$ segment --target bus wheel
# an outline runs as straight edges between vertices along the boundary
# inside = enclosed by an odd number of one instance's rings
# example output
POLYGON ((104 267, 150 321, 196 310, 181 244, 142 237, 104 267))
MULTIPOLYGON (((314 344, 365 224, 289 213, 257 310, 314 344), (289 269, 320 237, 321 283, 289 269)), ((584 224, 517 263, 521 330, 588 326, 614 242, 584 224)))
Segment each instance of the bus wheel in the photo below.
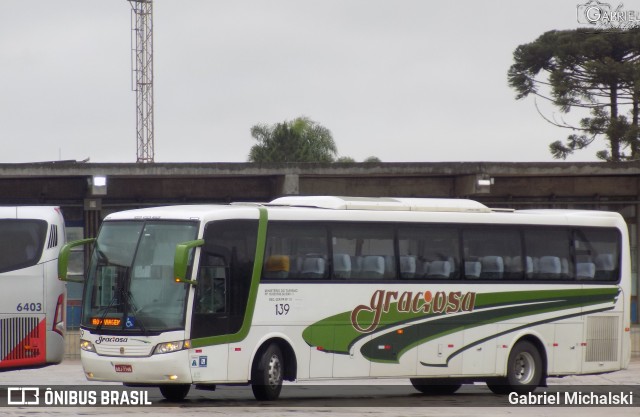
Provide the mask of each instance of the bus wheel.
POLYGON ((507 366, 507 374, 505 378, 501 378, 487 383, 492 392, 499 394, 506 394, 510 392, 525 393, 534 391, 540 384, 542 380, 542 362, 540 354, 537 348, 531 343, 527 341, 520 341, 514 346, 509 355, 507 366))
POLYGON ((423 394, 432 395, 449 395, 455 393, 460 388, 462 384, 452 381, 448 381, 445 379, 417 378, 411 378, 410 381, 414 388, 423 394))
POLYGON ((177 402, 183 401, 189 392, 191 386, 188 384, 182 384, 178 385, 163 385, 159 386, 160 391, 164 398, 168 400, 168 401, 177 402))
POLYGON ((254 395, 257 400, 268 401, 276 400, 279 396, 282 387, 284 371, 284 362, 281 350, 276 344, 271 344, 261 355, 259 359, 254 365, 252 372, 251 382, 254 395))

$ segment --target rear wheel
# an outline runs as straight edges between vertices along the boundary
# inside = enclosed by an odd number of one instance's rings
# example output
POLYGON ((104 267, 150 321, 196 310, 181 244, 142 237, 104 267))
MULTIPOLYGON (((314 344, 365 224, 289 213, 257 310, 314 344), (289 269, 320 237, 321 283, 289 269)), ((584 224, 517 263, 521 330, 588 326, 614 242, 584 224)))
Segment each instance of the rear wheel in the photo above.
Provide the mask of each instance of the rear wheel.
POLYGON ((491 381, 487 383, 492 392, 499 394, 506 394, 510 392, 526 393, 534 391, 542 382, 542 361, 541 356, 537 348, 531 343, 527 341, 520 341, 514 346, 509 355, 507 366, 507 373, 506 377, 491 381))
POLYGON ((191 386, 188 384, 181 384, 177 385, 162 385, 159 387, 160 391, 164 398, 168 400, 168 401, 177 402, 183 401, 189 392, 191 386))
POLYGON ((410 381, 414 388, 423 394, 432 395, 449 395, 454 393, 463 385, 450 380, 444 379, 422 378, 411 378, 410 381))
POLYGON ((275 344, 270 344, 255 363, 252 373, 252 377, 251 382, 254 395, 257 400, 268 401, 276 400, 280 394, 283 382, 284 368, 284 359, 280 348, 275 344))

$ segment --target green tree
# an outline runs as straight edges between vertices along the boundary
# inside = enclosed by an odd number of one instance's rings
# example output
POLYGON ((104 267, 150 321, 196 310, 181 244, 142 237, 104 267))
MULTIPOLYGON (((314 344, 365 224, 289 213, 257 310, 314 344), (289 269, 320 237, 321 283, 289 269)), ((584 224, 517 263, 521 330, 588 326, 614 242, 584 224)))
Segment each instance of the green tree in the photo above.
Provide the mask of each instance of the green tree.
POLYGON ((259 124, 251 127, 251 136, 259 142, 251 148, 248 158, 249 162, 265 163, 274 162, 278 163, 289 162, 333 162, 337 155, 337 148, 329 130, 306 117, 299 117, 291 121, 287 121, 273 125, 259 124))
POLYGON ((382 162, 379 157, 373 156, 369 156, 362 162, 369 163, 377 163, 382 162))
POLYGON ((569 135, 564 143, 556 141, 549 145, 550 151, 555 159, 564 159, 575 151, 586 148, 600 135, 605 135, 609 150, 601 150, 596 154, 601 160, 616 161, 640 158, 638 131, 640 87, 640 30, 586 30, 573 30, 547 32, 531 43, 518 46, 514 52, 514 63, 510 68, 508 74, 509 85, 517 91, 516 100, 532 95, 549 100, 564 114, 575 108, 587 109, 589 116, 582 118, 577 126, 543 117, 554 125, 580 132, 569 135), (625 108, 630 113, 631 120, 623 114, 625 108), (622 151, 629 147, 630 156, 622 151))

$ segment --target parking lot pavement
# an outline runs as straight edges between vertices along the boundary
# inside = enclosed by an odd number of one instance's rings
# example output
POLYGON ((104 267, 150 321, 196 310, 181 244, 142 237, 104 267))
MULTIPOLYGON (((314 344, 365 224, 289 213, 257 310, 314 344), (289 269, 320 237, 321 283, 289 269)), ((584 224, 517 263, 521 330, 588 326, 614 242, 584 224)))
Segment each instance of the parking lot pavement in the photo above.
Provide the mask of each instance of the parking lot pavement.
POLYGON ((599 375, 583 375, 571 376, 560 378, 549 378, 547 381, 549 385, 600 385, 604 386, 609 385, 640 385, 640 355, 634 355, 632 358, 628 369, 599 375))
POLYGON ((80 360, 65 360, 60 364, 54 365, 43 368, 31 369, 24 369, 11 371, 0 373, 0 385, 18 384, 27 385, 79 385, 92 384, 92 382, 86 380, 80 360))
MULTIPOLYGON (((332 387, 337 396, 318 394, 318 388, 325 384, 330 387, 336 381, 328 381, 321 384, 305 382, 286 384, 281 400, 270 403, 255 402, 249 387, 224 387, 214 392, 192 390, 184 403, 168 403, 163 400, 158 390, 154 388, 150 393, 153 406, 149 407, 23 407, 6 407, 0 409, 0 415, 15 416, 116 416, 127 413, 127 417, 157 415, 187 415, 192 416, 207 415, 282 416, 335 415, 346 417, 373 414, 377 417, 396 416, 467 416, 472 412, 474 416, 500 416, 511 417, 515 414, 525 417, 564 416, 572 410, 577 410, 581 417, 601 417, 604 412, 610 417, 638 417, 640 404, 633 403, 633 407, 600 408, 584 406, 577 408, 547 406, 535 407, 516 405, 494 406, 496 398, 484 384, 465 386, 455 395, 430 397, 419 394, 411 387, 406 379, 386 380, 354 380, 340 383, 342 388, 350 384, 356 389, 340 391, 340 387, 332 387)), ((87 381, 84 377, 80 360, 67 360, 61 364, 39 369, 21 370, 0 373, 0 386, 24 386, 29 385, 50 386, 61 385, 88 388, 107 384, 87 381)), ((549 387, 573 385, 583 390, 588 386, 625 386, 627 390, 632 386, 640 386, 640 356, 633 358, 628 369, 606 374, 549 378, 549 387)), ((633 389, 636 399, 640 391, 633 389)))
MULTIPOLYGON (((100 385, 106 384, 86 380, 80 360, 65 360, 60 364, 43 368, 0 372, 0 385, 16 384, 31 385, 85 385, 89 384, 100 385)), ((628 369, 600 375, 582 375, 548 379, 548 385, 640 385, 640 355, 633 357, 628 369)), ((374 384, 378 382, 384 385, 409 384, 406 379, 390 380, 367 380, 366 384, 374 384)), ((354 380, 346 382, 350 384, 360 384, 364 381, 354 380)), ((307 383, 294 383, 298 385, 307 383)), ((325 383, 331 384, 332 380, 325 383)), ((312 385, 318 384, 315 381, 312 385)))

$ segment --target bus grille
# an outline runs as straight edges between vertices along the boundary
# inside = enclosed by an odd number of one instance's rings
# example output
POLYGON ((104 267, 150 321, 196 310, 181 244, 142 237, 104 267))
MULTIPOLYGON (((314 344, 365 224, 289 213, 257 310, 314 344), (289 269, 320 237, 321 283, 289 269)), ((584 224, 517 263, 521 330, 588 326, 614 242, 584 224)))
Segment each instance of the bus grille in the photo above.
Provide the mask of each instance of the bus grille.
POLYGON ((614 362, 618 360, 619 332, 619 317, 609 317, 605 316, 601 317, 595 317, 588 317, 587 322, 587 333, 586 362, 614 362))
POLYGON ((30 359, 40 355, 39 342, 40 337, 39 324, 39 317, 13 317, 0 320, 0 358, 2 361, 9 360, 15 360, 30 359))
POLYGON ((110 346, 98 345, 95 352, 102 356, 134 357, 143 357, 150 356, 154 347, 150 345, 136 346, 127 345, 119 346, 110 346))

